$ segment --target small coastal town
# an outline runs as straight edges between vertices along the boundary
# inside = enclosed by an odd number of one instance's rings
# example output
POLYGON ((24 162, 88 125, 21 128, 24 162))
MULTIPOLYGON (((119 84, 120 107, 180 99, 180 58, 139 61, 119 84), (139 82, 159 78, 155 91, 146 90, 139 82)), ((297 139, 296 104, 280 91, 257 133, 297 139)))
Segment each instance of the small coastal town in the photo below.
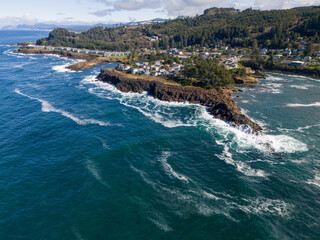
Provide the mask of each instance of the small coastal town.
MULTIPOLYGON (((275 63, 290 66, 320 66, 320 51, 318 46, 316 50, 308 48, 308 43, 302 39, 304 37, 299 37, 296 44, 297 48, 274 49, 258 48, 254 49, 250 47, 244 48, 234 48, 224 45, 216 45, 212 48, 206 47, 195 48, 190 46, 182 50, 175 48, 171 48, 167 50, 157 50, 153 47, 149 48, 142 48, 138 51, 138 55, 142 58, 156 52, 162 54, 166 54, 177 59, 177 62, 172 62, 169 64, 162 59, 154 61, 138 61, 126 63, 120 63, 117 68, 117 70, 132 74, 139 74, 155 76, 163 76, 173 78, 177 77, 184 66, 183 62, 193 56, 199 56, 204 59, 218 59, 221 65, 222 65, 229 70, 241 67, 241 60, 247 60, 257 56, 262 59, 266 60, 272 58, 275 63)), ((131 54, 131 51, 122 52, 82 49, 67 47, 43 46, 30 44, 25 47, 28 49, 38 49, 64 51, 70 51, 76 53, 98 55, 104 57, 121 56, 125 58, 130 58, 131 54)), ((152 36, 148 41, 159 41, 158 36, 152 36)))
POLYGON ((28 49, 35 49, 54 50, 62 50, 69 51, 77 53, 90 54, 95 54, 100 55, 105 57, 116 56, 126 56, 130 55, 130 51, 126 52, 114 52, 104 51, 94 50, 82 49, 67 47, 62 47, 46 46, 32 45, 30 44, 25 47, 28 49))
POLYGON ((0 190, 0 240, 58 239, 63 240, 245 240, 320 240, 320 0, 250 0, 215 1, 211 0, 81 0, 29 1, 3 1, 0 11, 0 99, 0 190))

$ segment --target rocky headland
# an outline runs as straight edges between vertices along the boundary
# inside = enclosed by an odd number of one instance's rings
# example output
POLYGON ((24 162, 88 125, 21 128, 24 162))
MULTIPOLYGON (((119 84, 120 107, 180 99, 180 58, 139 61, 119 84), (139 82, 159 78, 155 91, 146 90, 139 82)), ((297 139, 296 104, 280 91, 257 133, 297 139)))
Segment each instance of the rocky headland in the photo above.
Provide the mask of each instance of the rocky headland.
POLYGON ((161 77, 141 76, 126 74, 113 69, 102 69, 98 77, 99 80, 112 84, 119 90, 123 92, 135 92, 140 93, 147 91, 149 95, 160 100, 165 101, 187 102, 195 104, 199 104, 208 107, 208 112, 215 117, 225 121, 233 125, 247 125, 255 132, 261 132, 262 128, 242 113, 240 108, 232 98, 233 92, 229 89, 223 89, 219 91, 214 89, 208 90, 199 87, 183 86, 174 82, 161 77))
POLYGON ((75 71, 79 71, 83 69, 87 69, 93 67, 103 64, 113 62, 125 62, 126 60, 127 59, 116 58, 112 58, 102 57, 98 55, 89 54, 85 53, 77 53, 69 51, 63 50, 59 50, 37 49, 29 49, 25 47, 28 44, 24 43, 18 43, 21 47, 15 51, 15 53, 32 54, 40 54, 38 55, 47 54, 54 54, 63 57, 75 60, 84 60, 84 61, 73 64, 67 67, 69 69, 75 71))

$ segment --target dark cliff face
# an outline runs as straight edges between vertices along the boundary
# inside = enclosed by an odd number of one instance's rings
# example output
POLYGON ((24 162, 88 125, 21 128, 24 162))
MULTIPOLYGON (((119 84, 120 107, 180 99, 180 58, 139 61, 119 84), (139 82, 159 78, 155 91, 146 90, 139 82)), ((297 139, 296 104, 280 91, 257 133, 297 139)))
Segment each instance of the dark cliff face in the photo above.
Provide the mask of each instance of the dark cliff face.
POLYGON ((164 83, 154 80, 136 79, 126 77, 126 75, 112 69, 102 69, 98 77, 99 80, 115 85, 116 88, 123 92, 136 92, 140 93, 147 91, 152 96, 160 100, 166 101, 187 102, 202 105, 208 107, 208 111, 215 117, 231 123, 235 125, 246 125, 252 128, 254 132, 259 132, 262 130, 260 126, 252 121, 240 112, 240 109, 232 98, 232 93, 230 92, 223 93, 215 90, 207 90, 195 87, 188 87, 164 84, 164 83))

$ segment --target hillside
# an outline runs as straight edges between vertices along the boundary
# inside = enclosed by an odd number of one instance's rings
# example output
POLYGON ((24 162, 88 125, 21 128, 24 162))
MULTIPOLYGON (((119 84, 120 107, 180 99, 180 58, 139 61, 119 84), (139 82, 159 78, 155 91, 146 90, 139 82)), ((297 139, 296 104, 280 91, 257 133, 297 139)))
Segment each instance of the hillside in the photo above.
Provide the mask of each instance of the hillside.
POLYGON ((147 47, 152 47, 166 49, 176 47, 182 49, 188 46, 194 46, 201 47, 205 46, 212 47, 217 44, 222 44, 241 47, 252 46, 256 38, 259 46, 273 48, 285 48, 290 44, 294 44, 293 40, 300 36, 310 37, 310 41, 315 42, 319 42, 320 7, 310 7, 306 8, 298 8, 286 10, 276 10, 264 11, 249 9, 242 11, 231 8, 213 8, 205 10, 203 15, 192 17, 179 17, 175 19, 160 23, 136 26, 123 26, 114 28, 96 27, 92 28, 87 31, 78 34, 59 28, 51 31, 48 37, 37 41, 38 45, 51 45, 56 46, 61 45, 65 46, 82 48, 125 51, 147 47), (150 41, 152 36, 160 37, 157 41, 150 41))

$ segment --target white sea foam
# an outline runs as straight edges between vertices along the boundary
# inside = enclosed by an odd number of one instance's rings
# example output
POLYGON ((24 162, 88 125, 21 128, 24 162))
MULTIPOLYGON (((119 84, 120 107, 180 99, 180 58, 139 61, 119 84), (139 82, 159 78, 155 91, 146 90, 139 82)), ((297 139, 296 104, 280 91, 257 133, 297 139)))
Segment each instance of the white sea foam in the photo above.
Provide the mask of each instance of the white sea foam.
POLYGON ((225 139, 229 141, 231 145, 239 150, 244 149, 249 149, 253 147, 263 152, 269 153, 272 152, 285 152, 290 153, 307 151, 308 149, 306 144, 290 136, 284 135, 258 134, 250 133, 250 129, 246 128, 247 127, 242 128, 241 126, 237 127, 232 127, 228 124, 218 119, 214 119, 207 111, 203 111, 203 119, 206 119, 210 121, 207 125, 207 131, 213 134, 217 133, 220 135, 225 136, 225 139))
POLYGON ((271 81, 283 81, 283 79, 284 78, 273 75, 268 75, 266 78, 266 80, 271 81))
POLYGON ((260 126, 264 128, 268 125, 264 122, 260 120, 258 120, 254 118, 251 116, 250 115, 248 110, 243 108, 241 108, 241 113, 245 115, 254 122, 258 124, 260 126))
MULTIPOLYGON (((73 64, 80 63, 80 62, 84 62, 86 60, 81 59, 77 59, 73 60, 65 59, 69 62, 68 63, 61 65, 57 65, 52 67, 52 69, 56 71, 61 73, 68 72, 77 72, 75 71, 67 68, 73 64)), ((55 55, 51 55, 49 56, 53 56, 55 55)), ((80 70, 79 72, 81 72, 80 70)))
POLYGON ((98 138, 100 141, 102 145, 105 149, 109 149, 109 147, 104 139, 98 137, 98 138))
POLYGON ((307 85, 290 85, 291 88, 294 88, 302 90, 307 90, 311 87, 314 87, 314 85, 310 85, 306 84, 307 85))
MULTIPOLYGON (((306 79, 312 81, 320 82, 320 80, 313 78, 305 76, 300 75, 284 74, 278 73, 276 74, 281 76, 293 78, 296 80, 301 80, 305 81, 306 79)), ((279 77, 274 77, 277 78, 279 77)))
POLYGON ((304 104, 287 104, 288 107, 320 107, 320 102, 314 102, 316 103, 304 104))
POLYGON ((242 199, 246 203, 242 205, 236 203, 236 207, 247 213, 251 214, 260 215, 278 215, 283 217, 287 217, 290 213, 289 209, 293 207, 293 206, 283 201, 279 200, 271 199, 260 197, 256 198, 252 198, 242 199))
POLYGON ((58 72, 76 72, 74 71, 73 71, 67 68, 70 64, 63 64, 65 65, 61 65, 53 66, 52 69, 58 72))
POLYGON ((216 154, 217 157, 222 160, 228 164, 232 165, 240 172, 247 176, 262 177, 266 177, 267 175, 264 171, 259 169, 255 169, 251 168, 248 164, 242 161, 237 161, 232 158, 232 154, 229 151, 229 146, 221 141, 216 140, 216 142, 218 145, 222 145, 224 146, 223 153, 221 154, 216 154))
POLYGON ((95 163, 91 160, 88 160, 86 166, 89 172, 98 182, 107 187, 109 187, 109 186, 103 178, 101 177, 100 172, 98 168, 95 163))
POLYGON ((130 167, 134 172, 138 173, 145 183, 146 183, 156 190, 158 189, 157 187, 157 183, 156 183, 149 178, 148 174, 141 170, 134 167, 135 166, 130 165, 130 167))
POLYGON ((314 178, 315 179, 310 179, 306 182, 309 184, 314 185, 320 188, 320 174, 317 173, 314 178))
POLYGON ((188 177, 187 177, 182 174, 175 172, 172 167, 168 162, 167 159, 171 156, 170 152, 163 152, 160 158, 158 159, 161 163, 164 169, 168 175, 178 179, 182 181, 186 181, 187 182, 189 181, 188 177))
POLYGON ((88 85, 88 91, 93 94, 99 97, 109 99, 116 99, 122 104, 129 107, 137 109, 141 113, 150 119, 168 128, 185 126, 184 127, 196 126, 205 127, 210 132, 214 134, 217 133, 221 135, 228 135, 228 138, 241 149, 254 147, 264 152, 270 152, 274 151, 279 152, 287 152, 291 153, 301 151, 307 151, 307 145, 289 136, 283 135, 257 134, 247 134, 253 131, 250 128, 243 126, 234 127, 223 121, 215 118, 207 112, 206 107, 198 105, 178 102, 169 102, 161 101, 150 96, 148 96, 146 92, 142 94, 136 93, 124 93, 120 91, 114 86, 97 80, 95 75, 89 75, 82 80, 80 84, 84 86, 88 85), (180 111, 184 111, 180 115, 180 111))
MULTIPOLYGON (((289 215, 291 206, 285 202, 280 200, 261 197, 246 197, 240 198, 231 196, 223 192, 222 193, 216 192, 212 193, 200 188, 200 186, 195 182, 190 180, 188 184, 184 185, 183 188, 179 188, 172 186, 170 186, 158 180, 152 180, 153 176, 148 174, 141 170, 134 168, 131 164, 131 169, 135 172, 139 174, 141 178, 159 194, 158 201, 165 205, 170 211, 183 218, 196 214, 204 216, 223 215, 234 222, 238 220, 231 216, 234 210, 240 210, 248 214, 259 215, 277 215, 282 217, 286 217, 289 215)), ((165 226, 168 226, 165 220, 148 214, 150 221, 155 221, 154 224, 160 224, 158 227, 161 228, 165 226)))
POLYGON ((154 210, 149 210, 147 214, 149 214, 148 215, 147 219, 149 220, 156 225, 159 229, 164 231, 165 232, 173 231, 173 229, 171 228, 166 220, 160 212, 153 209, 154 210))
POLYGON ((87 119, 83 118, 81 119, 66 111, 54 107, 48 102, 44 100, 38 98, 32 97, 28 95, 21 92, 20 90, 16 89, 15 88, 15 92, 21 95, 29 98, 35 100, 39 101, 42 105, 42 111, 45 112, 54 112, 59 113, 64 116, 72 120, 78 124, 81 125, 93 124, 97 124, 101 126, 110 126, 110 123, 94 119, 87 119))
POLYGON ((294 131, 299 132, 304 132, 304 130, 306 130, 317 127, 320 127, 320 124, 317 124, 313 125, 308 125, 303 127, 299 127, 296 129, 279 128, 278 129, 282 131, 291 132, 293 131, 294 133, 294 131))

